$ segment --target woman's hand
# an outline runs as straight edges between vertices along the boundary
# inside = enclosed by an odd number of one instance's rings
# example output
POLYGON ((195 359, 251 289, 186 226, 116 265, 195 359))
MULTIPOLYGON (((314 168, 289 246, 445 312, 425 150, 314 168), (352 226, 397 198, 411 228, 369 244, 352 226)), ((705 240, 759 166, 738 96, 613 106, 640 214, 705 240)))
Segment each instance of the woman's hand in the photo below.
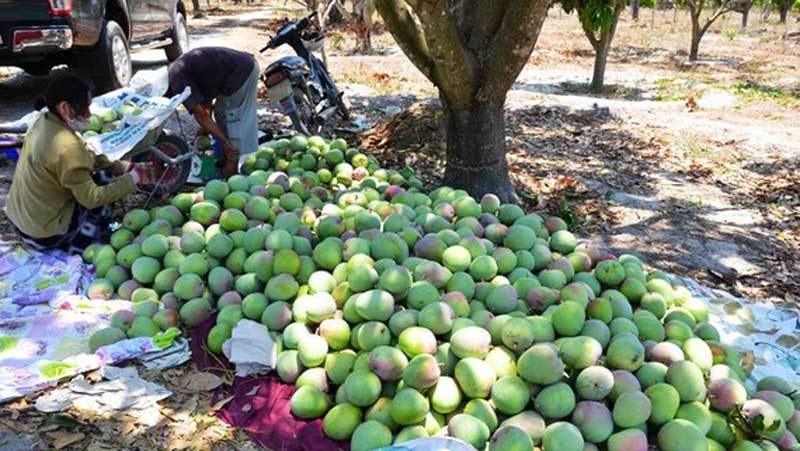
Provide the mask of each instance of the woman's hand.
POLYGON ((135 163, 129 165, 128 169, 133 179, 135 184, 140 185, 148 185, 153 183, 155 179, 152 166, 146 163, 135 163))

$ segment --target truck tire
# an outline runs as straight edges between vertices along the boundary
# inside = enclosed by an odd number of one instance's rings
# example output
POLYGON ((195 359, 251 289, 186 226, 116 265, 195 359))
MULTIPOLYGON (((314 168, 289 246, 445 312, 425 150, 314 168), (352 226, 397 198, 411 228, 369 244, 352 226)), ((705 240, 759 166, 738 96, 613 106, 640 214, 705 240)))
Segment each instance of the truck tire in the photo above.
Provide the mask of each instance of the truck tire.
POLYGON ((20 66, 24 71, 30 75, 35 76, 45 76, 49 74, 53 64, 46 62, 38 62, 36 63, 28 63, 24 65, 20 66))
POLYGON ((90 75, 98 92, 105 92, 127 86, 133 73, 130 52, 126 36, 123 30, 118 23, 112 20, 106 20, 97 45, 86 60, 82 62, 86 67, 81 68, 90 75))
POLYGON ((172 43, 164 48, 168 61, 172 62, 180 57, 184 53, 189 50, 189 43, 186 19, 182 13, 176 12, 174 25, 170 36, 172 40, 172 43))

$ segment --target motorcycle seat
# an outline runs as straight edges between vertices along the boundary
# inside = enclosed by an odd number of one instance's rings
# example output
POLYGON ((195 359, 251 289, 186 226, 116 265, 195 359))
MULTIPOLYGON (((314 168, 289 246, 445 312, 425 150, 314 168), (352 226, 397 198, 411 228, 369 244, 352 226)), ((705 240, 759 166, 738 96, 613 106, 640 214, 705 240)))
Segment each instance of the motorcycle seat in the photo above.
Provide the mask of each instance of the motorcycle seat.
POLYGON ((264 77, 267 78, 277 73, 290 73, 298 71, 307 71, 308 69, 307 65, 303 59, 297 56, 288 56, 281 58, 268 65, 264 72, 264 77))

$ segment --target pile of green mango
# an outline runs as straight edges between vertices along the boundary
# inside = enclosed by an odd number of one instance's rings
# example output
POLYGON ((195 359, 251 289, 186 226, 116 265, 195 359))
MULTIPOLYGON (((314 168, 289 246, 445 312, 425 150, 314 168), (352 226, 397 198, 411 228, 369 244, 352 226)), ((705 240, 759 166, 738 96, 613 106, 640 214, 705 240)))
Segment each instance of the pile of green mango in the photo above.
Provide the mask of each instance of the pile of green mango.
POLYGON ((277 347, 276 375, 297 388, 291 400, 291 414, 304 419, 323 418, 323 431, 334 440, 349 440, 352 450, 372 449, 421 437, 447 435, 464 441, 481 450, 607 451, 691 451, 796 449, 800 425, 796 387, 775 377, 748 382, 738 351, 721 341, 703 303, 661 271, 650 269, 635 255, 613 255, 575 237, 560 218, 528 213, 489 194, 477 200, 464 191, 441 186, 428 192, 413 171, 382 169, 376 159, 338 140, 298 136, 270 143, 243 161, 242 173, 175 196, 168 205, 128 212, 108 245, 89 247, 83 257, 95 266, 97 278, 87 292, 94 299, 122 298, 133 301, 133 309, 116 312, 109 327, 92 335, 92 349, 129 337, 151 336, 172 326, 194 327, 216 318, 204 345, 217 354, 240 320, 264 323, 277 347))

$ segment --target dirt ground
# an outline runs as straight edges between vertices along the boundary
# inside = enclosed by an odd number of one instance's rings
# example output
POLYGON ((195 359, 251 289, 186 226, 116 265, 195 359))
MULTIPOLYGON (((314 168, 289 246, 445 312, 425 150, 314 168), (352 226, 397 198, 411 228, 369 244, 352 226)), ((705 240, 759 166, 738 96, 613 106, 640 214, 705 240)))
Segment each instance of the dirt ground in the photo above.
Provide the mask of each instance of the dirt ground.
MULTIPOLYGON (((534 53, 508 96, 506 119, 508 158, 520 197, 530 209, 560 215, 572 225, 578 235, 602 242, 616 252, 634 252, 650 264, 744 296, 793 304, 800 300, 800 126, 800 42, 781 38, 790 28, 752 14, 749 30, 739 29, 739 16, 733 13, 713 26, 700 46, 701 62, 686 64, 689 35, 687 14, 644 10, 636 23, 624 12, 606 73, 607 92, 600 96, 586 93, 594 55, 575 18, 553 8, 547 20, 534 53)), ((352 55, 353 37, 343 31, 329 32, 328 55, 331 71, 355 113, 374 128, 345 138, 378 155, 387 165, 415 167, 432 187, 442 178, 444 163, 444 133, 435 88, 412 66, 386 32, 375 37, 372 55, 352 55)), ((53 447, 54 439, 47 431, 85 435, 68 446, 77 449, 149 448, 178 447, 222 449, 252 447, 241 432, 231 431, 213 417, 214 406, 208 393, 181 393, 179 378, 196 371, 187 364, 171 374, 152 374, 153 380, 175 390, 177 394, 162 403, 163 427, 147 429, 118 419, 102 422, 71 413, 72 427, 56 426, 51 416, 36 414, 30 399, 0 407, 0 423, 5 427, 0 444, 23 440, 21 449, 53 447)), ((189 20, 193 45, 223 45, 256 52, 282 17, 301 13, 278 2, 265 6, 228 6, 212 10, 206 18, 189 20)), ((28 111, 31 98, 48 80, 10 72, 0 86, 0 121, 14 119, 28 111)), ((164 64, 162 53, 151 51, 135 56, 137 70, 164 64)), ((7 191, 14 167, 0 160, 0 207, 7 191)), ((262 67, 286 51, 259 57, 262 67)), ((0 223, 7 232, 7 220, 0 212, 0 223)), ((266 126, 274 116, 265 115, 266 126)))

